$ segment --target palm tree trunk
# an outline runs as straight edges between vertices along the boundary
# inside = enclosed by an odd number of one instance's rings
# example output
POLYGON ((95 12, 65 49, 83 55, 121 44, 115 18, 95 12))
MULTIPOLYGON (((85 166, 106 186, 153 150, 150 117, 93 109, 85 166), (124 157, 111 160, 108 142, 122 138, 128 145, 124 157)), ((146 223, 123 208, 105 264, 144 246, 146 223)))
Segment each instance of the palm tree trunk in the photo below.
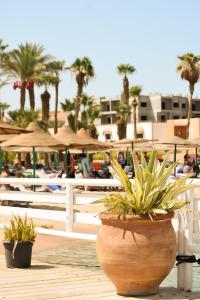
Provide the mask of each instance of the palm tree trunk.
POLYGON ((83 87, 82 83, 78 83, 78 87, 76 100, 75 107, 75 118, 74 123, 75 121, 74 126, 75 132, 77 132, 78 128, 78 121, 80 109, 81 96, 82 94, 83 87))
POLYGON ((136 112, 137 104, 136 100, 134 104, 133 102, 133 118, 134 132, 134 139, 137 139, 137 123, 136 112))
POLYGON ((125 75, 123 79, 123 88, 124 90, 122 100, 122 104, 128 104, 129 100, 129 82, 127 76, 125 75))
POLYGON ((54 134, 56 134, 58 130, 58 89, 59 85, 60 84, 56 83, 55 88, 55 105, 54 120, 54 134))
POLYGON ((26 93, 25 87, 22 87, 20 91, 20 110, 24 111, 25 103, 25 91, 26 93))
POLYGON ((44 92, 44 93, 41 94, 42 108, 42 121, 47 122, 48 122, 49 118, 50 106, 50 95, 46 89, 44 92))
POLYGON ((126 122, 124 120, 120 119, 117 124, 117 131, 119 139, 120 140, 126 138, 126 122))
POLYGON ((186 128, 186 139, 190 138, 189 137, 189 136, 190 120, 192 116, 192 99, 194 91, 194 85, 190 83, 189 88, 190 93, 189 91, 188 102, 189 105, 188 110, 188 116, 186 128))
POLYGON ((30 104, 30 108, 33 112, 35 109, 35 100, 34 87, 34 83, 31 87, 30 85, 29 92, 29 98, 30 104))

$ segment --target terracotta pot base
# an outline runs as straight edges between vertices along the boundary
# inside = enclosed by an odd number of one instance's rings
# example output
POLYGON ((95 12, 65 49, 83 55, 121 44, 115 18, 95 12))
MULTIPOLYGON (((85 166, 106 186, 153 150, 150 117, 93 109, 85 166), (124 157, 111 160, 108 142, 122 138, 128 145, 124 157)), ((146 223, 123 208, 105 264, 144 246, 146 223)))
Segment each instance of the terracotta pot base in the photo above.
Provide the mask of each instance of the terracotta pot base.
POLYGON ((124 285, 123 289, 118 289, 116 285, 117 290, 117 294, 121 296, 145 296, 157 294, 159 287, 160 286, 155 287, 155 283, 153 283, 153 287, 151 286, 147 286, 147 287, 132 283, 130 288, 130 286, 127 286, 126 288, 126 284, 122 284, 124 285))
POLYGON ((114 284, 117 290, 117 294, 124 296, 142 296, 156 294, 161 283, 171 270, 175 262, 176 250, 176 239, 173 227, 170 221, 174 214, 161 215, 157 215, 153 221, 146 217, 142 216, 126 216, 124 217, 101 214, 102 225, 99 231, 97 242, 97 254, 101 265, 104 271, 114 284))

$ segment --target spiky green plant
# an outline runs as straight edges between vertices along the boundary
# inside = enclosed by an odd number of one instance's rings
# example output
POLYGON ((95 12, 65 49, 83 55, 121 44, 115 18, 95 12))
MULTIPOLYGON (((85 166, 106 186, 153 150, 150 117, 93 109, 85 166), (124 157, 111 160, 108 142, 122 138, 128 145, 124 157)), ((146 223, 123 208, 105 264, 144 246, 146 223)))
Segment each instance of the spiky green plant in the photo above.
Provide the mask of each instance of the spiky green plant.
POLYGON ((136 159, 133 154, 133 161, 135 173, 135 179, 129 179, 125 172, 117 161, 113 158, 112 164, 113 170, 122 184, 124 191, 123 193, 116 192, 103 199, 95 201, 95 203, 104 203, 109 213, 122 215, 129 214, 149 215, 158 214, 164 214, 169 213, 184 206, 187 203, 183 200, 177 199, 177 197, 189 189, 193 188, 195 185, 186 182, 189 176, 183 177, 175 181, 169 181, 169 177, 178 163, 173 163, 171 166, 167 167, 167 156, 161 164, 156 158, 156 152, 153 151, 148 163, 146 161, 143 155, 141 153, 141 165, 136 159))
POLYGON ((4 241, 9 242, 16 242, 29 241, 34 242, 37 232, 36 234, 36 229, 32 219, 28 219, 26 214, 24 218, 22 218, 19 216, 13 216, 10 221, 10 224, 5 226, 4 227, 4 241))

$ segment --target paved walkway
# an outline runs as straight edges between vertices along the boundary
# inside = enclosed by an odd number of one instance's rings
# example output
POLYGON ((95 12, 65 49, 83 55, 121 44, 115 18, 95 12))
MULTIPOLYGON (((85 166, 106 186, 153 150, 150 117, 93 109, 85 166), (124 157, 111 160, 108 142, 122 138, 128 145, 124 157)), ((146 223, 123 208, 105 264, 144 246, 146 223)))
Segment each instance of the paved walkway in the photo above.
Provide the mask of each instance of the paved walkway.
MULTIPOLYGON (((43 244, 39 246, 35 245, 34 248, 32 268, 28 269, 7 269, 5 265, 5 259, 3 254, 0 255, 0 299, 26 300, 59 299, 82 300, 110 300, 127 299, 116 295, 114 286, 103 273, 96 260, 95 247, 95 242, 51 237, 38 235, 37 244, 43 240, 43 244)), ((190 293, 182 293, 176 291, 176 267, 172 272, 162 284, 158 295, 144 298, 147 299, 200 299, 200 272, 200 268, 195 266, 194 271, 195 284, 194 285, 196 292, 190 293)), ((137 297, 133 299, 143 299, 137 297)))

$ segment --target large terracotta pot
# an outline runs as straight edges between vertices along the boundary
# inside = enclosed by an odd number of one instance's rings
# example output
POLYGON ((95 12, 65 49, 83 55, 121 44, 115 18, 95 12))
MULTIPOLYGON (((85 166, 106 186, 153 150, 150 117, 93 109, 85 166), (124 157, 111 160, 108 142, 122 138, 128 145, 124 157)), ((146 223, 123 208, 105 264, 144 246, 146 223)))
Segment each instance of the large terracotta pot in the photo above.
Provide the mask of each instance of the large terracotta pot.
POLYGON ((174 230, 171 223, 171 219, 174 213, 163 215, 158 215, 151 220, 148 216, 132 215, 120 216, 103 213, 99 215, 102 223, 97 240, 97 255, 100 263, 106 274, 116 286, 118 294, 126 296, 143 295, 149 295, 157 292, 160 284, 170 271, 175 263, 176 251, 176 238, 174 230))

